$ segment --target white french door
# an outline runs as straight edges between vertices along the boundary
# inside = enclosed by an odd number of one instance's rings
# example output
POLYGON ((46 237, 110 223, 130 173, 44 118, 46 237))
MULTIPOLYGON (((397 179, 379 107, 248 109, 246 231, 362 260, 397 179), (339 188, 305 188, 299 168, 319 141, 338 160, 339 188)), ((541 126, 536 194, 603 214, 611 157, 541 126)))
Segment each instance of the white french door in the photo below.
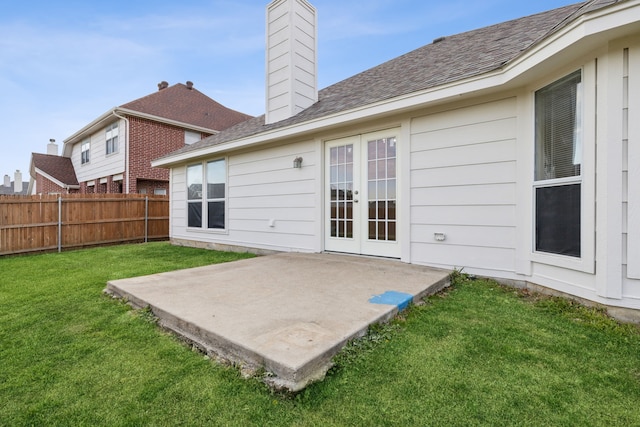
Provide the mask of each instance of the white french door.
POLYGON ((400 248, 398 230, 398 160, 397 155, 398 129, 385 131, 328 141, 325 150, 326 167, 325 200, 325 250, 332 251, 400 258, 400 248))

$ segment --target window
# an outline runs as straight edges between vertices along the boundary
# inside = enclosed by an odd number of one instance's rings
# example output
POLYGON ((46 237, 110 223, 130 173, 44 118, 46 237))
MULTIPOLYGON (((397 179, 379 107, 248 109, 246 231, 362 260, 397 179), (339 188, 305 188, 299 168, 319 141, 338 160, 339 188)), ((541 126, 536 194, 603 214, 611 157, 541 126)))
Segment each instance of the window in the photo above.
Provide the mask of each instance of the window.
POLYGON ((582 177, 581 173, 582 159, 582 72, 578 71, 539 90, 535 94, 535 209, 535 247, 536 251, 576 257, 581 257, 581 197, 582 177))
POLYGON ((226 193, 226 160, 220 159, 202 164, 191 165, 187 167, 187 187, 188 227, 216 229, 225 229, 226 193))
POLYGON ((82 142, 81 145, 81 164, 84 164, 89 163, 90 159, 90 139, 88 138, 82 142))
POLYGON ((154 191, 154 195, 157 195, 166 196, 167 192, 168 191, 164 188, 155 188, 154 191))
POLYGON ((185 144, 188 145, 195 143, 201 140, 202 138, 201 133, 187 130, 185 132, 185 144))
POLYGON ((106 142, 106 154, 108 155, 114 153, 118 151, 118 122, 116 122, 106 127, 106 132, 105 136, 106 142))

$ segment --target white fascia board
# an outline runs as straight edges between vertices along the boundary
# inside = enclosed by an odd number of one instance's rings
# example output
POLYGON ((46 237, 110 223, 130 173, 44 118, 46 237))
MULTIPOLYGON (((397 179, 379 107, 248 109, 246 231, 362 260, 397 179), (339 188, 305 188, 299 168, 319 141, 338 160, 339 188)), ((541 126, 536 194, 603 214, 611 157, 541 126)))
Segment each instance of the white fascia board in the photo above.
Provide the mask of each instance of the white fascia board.
POLYGON ((219 133, 219 131, 190 124, 164 118, 128 109, 116 107, 106 112, 69 137, 63 141, 64 145, 62 150, 63 156, 69 157, 71 154, 71 147, 75 144, 80 142, 97 131, 104 127, 109 123, 111 118, 121 118, 116 114, 124 114, 180 127, 196 131, 213 134, 219 133))
POLYGON ((64 140, 63 143, 62 156, 66 157, 70 157, 71 155, 73 145, 81 141, 102 127, 106 126, 107 122, 110 118, 115 117, 114 115, 115 107, 100 116, 85 126, 81 129, 64 140))
MULTIPOLYGON (((169 167, 195 159, 228 152, 256 145, 315 132, 337 126, 424 107, 452 99, 459 99, 463 96, 503 87, 536 66, 588 37, 597 35, 633 24, 640 24, 640 0, 631 0, 583 16, 559 31, 528 50, 501 69, 478 76, 368 105, 290 126, 276 129, 251 136, 151 161, 152 167, 169 167)), ((603 38, 593 39, 601 44, 603 38)))

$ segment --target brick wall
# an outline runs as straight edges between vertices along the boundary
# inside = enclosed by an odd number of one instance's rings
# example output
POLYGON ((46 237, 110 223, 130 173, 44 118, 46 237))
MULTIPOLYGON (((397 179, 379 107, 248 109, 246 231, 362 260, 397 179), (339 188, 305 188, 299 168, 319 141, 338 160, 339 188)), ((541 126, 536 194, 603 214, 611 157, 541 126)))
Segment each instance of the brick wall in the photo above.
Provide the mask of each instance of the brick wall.
POLYGON ((39 194, 63 194, 78 193, 80 190, 68 190, 58 185, 52 181, 41 175, 37 173, 36 178, 36 192, 39 194))
MULTIPOLYGON (((153 194, 153 188, 165 187, 160 183, 169 181, 169 170, 162 168, 151 168, 151 161, 183 147, 184 143, 184 128, 159 123, 138 117, 129 117, 129 171, 129 193, 138 193, 138 182, 145 182, 148 194, 153 194)), ((203 133, 203 137, 210 136, 203 133)))
POLYGON ((138 193, 142 193, 150 195, 153 195, 155 190, 160 189, 164 189, 167 195, 169 195, 169 181, 159 181, 145 180, 139 179, 136 185, 138 193))

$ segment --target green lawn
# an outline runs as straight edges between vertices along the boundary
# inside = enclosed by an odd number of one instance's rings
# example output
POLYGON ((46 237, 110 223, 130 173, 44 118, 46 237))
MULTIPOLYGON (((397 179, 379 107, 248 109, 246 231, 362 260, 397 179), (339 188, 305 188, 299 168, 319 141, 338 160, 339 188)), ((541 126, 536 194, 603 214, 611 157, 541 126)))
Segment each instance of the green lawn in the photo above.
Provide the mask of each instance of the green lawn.
POLYGON ((325 426, 426 425, 584 425, 621 426, 640 425, 640 331, 634 326, 617 324, 596 311, 579 307, 565 301, 523 294, 488 281, 459 279, 451 289, 428 300, 426 304, 412 307, 389 325, 375 328, 367 338, 346 348, 327 378, 295 396, 274 395, 258 379, 244 380, 235 369, 217 365, 158 329, 144 310, 138 312, 102 294, 107 280, 233 260, 247 256, 152 243, 0 259, 0 426, 41 425, 257 425, 325 426))

